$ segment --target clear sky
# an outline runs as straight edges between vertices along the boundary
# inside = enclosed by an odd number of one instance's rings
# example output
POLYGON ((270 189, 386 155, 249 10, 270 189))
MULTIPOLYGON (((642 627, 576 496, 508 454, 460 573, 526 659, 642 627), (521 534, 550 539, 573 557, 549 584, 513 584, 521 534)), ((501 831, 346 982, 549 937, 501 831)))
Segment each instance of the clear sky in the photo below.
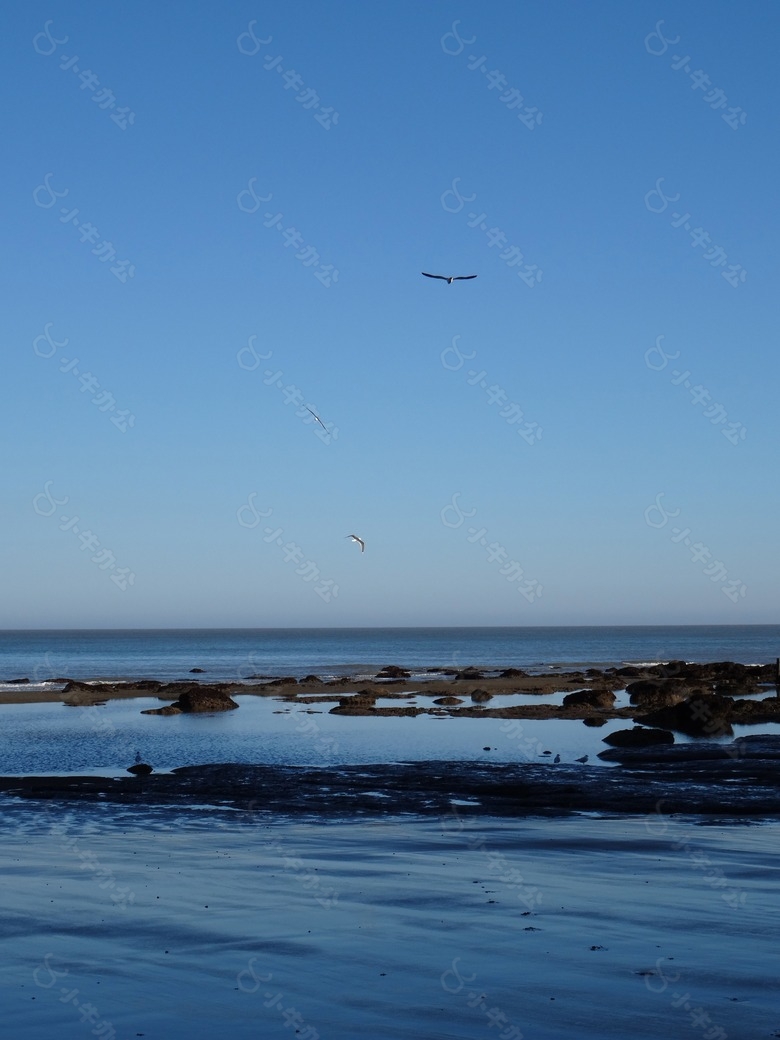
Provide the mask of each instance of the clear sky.
POLYGON ((777 622, 780 393, 777 326, 778 6, 760 1, 738 10, 726 2, 362 3, 140 2, 126 5, 32 1, 7 8, 2 43, 4 172, 2 485, 0 628, 762 623, 777 622), (479 275, 448 286, 419 272, 479 275))

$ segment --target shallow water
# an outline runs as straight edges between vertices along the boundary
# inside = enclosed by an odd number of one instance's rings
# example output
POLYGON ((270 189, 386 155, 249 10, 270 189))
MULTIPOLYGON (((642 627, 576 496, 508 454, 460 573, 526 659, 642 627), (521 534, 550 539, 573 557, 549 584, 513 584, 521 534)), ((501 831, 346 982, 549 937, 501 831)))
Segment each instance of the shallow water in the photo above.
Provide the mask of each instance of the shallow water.
POLYGON ((436 1039, 490 1036, 514 1026, 529 1040, 686 1039, 719 1025, 732 1040, 770 1036, 779 1028, 776 937, 769 920, 778 907, 777 822, 749 827, 698 826, 691 820, 576 818, 508 821, 469 817, 465 808, 441 821, 390 817, 374 823, 290 822, 277 817, 198 809, 185 812, 97 806, 58 807, 5 801, 0 810, 3 885, 8 911, 0 939, 0 996, 8 1035, 21 1040, 82 1040, 94 1026, 81 1020, 90 1007, 123 1038, 142 1035, 152 1040, 293 1037, 295 1026, 338 1040, 436 1039), (695 1009, 709 1024, 692 1026, 695 1009))
MULTIPOLYGON (((222 713, 163 717, 140 714, 143 709, 161 706, 156 698, 119 699, 94 707, 70 707, 60 703, 0 705, 0 751, 4 775, 43 774, 81 774, 122 775, 135 760, 136 751, 159 772, 182 766, 215 763, 326 765, 426 761, 551 762, 559 754, 562 762, 572 762, 587 754, 592 764, 601 764, 596 755, 607 747, 602 738, 618 729, 631 728, 631 720, 615 719, 598 728, 585 726, 581 720, 516 720, 439 717, 435 716, 397 717, 336 716, 328 713, 329 705, 294 705, 277 698, 238 695, 239 709, 222 713)), ((735 728, 735 736, 751 732, 780 732, 778 723, 735 728)), ((678 733, 677 742, 689 740, 678 733)))
POLYGON ((115 699, 95 707, 76 707, 47 703, 0 706, 0 748, 4 775, 96 772, 117 775, 134 761, 136 750, 159 771, 186 765, 227 762, 261 764, 331 765, 410 761, 538 761, 560 754, 563 762, 603 750, 602 737, 614 729, 626 727, 626 720, 612 720, 600 729, 587 728, 580 720, 538 720, 460 719, 443 716, 392 717, 340 716, 328 714, 329 705, 293 705, 280 699, 238 695, 239 710, 207 715, 147 716, 141 710, 162 705, 154 698, 115 699))

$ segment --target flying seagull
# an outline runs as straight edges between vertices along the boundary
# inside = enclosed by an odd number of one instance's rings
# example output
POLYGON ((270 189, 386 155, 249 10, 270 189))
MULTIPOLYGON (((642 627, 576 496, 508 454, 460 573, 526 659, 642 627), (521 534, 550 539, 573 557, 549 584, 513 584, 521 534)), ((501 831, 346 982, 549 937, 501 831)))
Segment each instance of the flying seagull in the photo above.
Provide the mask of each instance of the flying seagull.
POLYGON ((365 544, 363 540, 354 534, 351 534, 345 537, 351 539, 360 545, 361 552, 364 552, 365 544))
POLYGON ((309 412, 313 415, 315 419, 322 427, 327 433, 327 429, 325 425, 320 418, 312 409, 307 406, 305 406, 309 412))
POLYGON ((476 278, 478 275, 460 276, 443 276, 424 272, 420 272, 426 277, 444 280, 451 285, 456 280, 468 280, 476 278))

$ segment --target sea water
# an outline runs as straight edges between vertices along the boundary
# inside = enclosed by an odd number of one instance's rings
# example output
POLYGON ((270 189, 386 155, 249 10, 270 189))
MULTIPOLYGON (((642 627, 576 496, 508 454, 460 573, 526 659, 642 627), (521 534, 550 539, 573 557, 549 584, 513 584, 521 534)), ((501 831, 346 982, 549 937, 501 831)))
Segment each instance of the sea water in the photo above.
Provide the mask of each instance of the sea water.
POLYGON ((656 662, 674 659, 700 662, 732 660, 744 663, 770 663, 780 655, 780 625, 659 626, 278 629, 74 630, 0 631, 0 687, 10 679, 26 678, 39 682, 62 677, 77 679, 155 678, 168 681, 191 678, 191 669, 202 669, 206 681, 238 681, 257 675, 301 677, 312 672, 324 678, 355 673, 369 674, 391 663, 414 669, 441 667, 515 667, 552 675, 556 670, 656 662))

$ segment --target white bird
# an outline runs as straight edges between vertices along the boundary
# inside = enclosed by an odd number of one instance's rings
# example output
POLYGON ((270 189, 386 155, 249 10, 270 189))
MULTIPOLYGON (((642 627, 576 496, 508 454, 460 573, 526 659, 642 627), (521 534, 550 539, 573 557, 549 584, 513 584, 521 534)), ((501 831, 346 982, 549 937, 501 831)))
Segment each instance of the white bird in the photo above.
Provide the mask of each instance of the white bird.
POLYGON ((345 536, 349 539, 351 539, 360 545, 361 552, 364 552, 365 544, 363 540, 354 534, 349 534, 351 535, 345 536))
POLYGON ((327 433, 327 429, 325 425, 317 414, 311 409, 307 406, 305 406, 309 412, 313 415, 315 419, 322 427, 327 433))
POLYGON ((470 280, 476 278, 478 275, 460 276, 443 276, 424 272, 420 272, 426 277, 444 280, 451 285, 456 280, 470 280))

